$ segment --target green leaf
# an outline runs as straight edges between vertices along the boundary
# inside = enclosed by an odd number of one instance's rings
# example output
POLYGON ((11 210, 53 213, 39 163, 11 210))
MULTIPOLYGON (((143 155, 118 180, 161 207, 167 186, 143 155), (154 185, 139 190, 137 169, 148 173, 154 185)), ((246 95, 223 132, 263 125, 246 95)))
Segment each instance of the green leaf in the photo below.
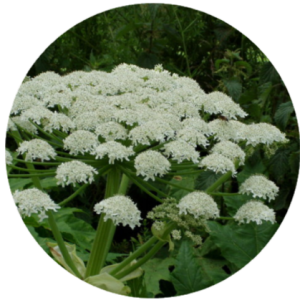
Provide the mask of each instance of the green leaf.
MULTIPOLYGON (((197 175, 190 175, 188 176, 180 176, 180 178, 172 178, 172 180, 170 182, 179 186, 183 186, 181 187, 186 188, 193 190, 195 187, 195 181, 197 177, 197 175)), ((170 192, 169 196, 179 200, 186 195, 190 193, 190 191, 185 190, 170 186, 170 192)))
POLYGON ((209 170, 201 173, 197 178, 195 182, 195 189, 204 191, 205 190, 218 180, 222 175, 223 174, 217 174, 214 172, 209 170))
POLYGON ((247 76, 250 76, 252 73, 252 67, 248 62, 244 61, 236 61, 234 64, 234 65, 243 69, 246 69, 247 76))
POLYGON ((224 80, 224 83, 227 89, 229 94, 233 99, 234 101, 238 101, 242 93, 242 84, 235 78, 230 78, 232 79, 228 79, 224 80))
POLYGON ((271 158, 270 163, 271 170, 276 181, 279 181, 283 179, 286 174, 289 170, 289 160, 290 150, 288 149, 283 148, 279 148, 276 152, 274 156, 271 158))
POLYGON ((288 121, 291 115, 294 111, 294 109, 293 105, 291 101, 288 101, 288 102, 280 104, 274 116, 274 117, 276 124, 277 125, 283 130, 285 129, 288 123, 288 121))
POLYGON ((274 83, 277 82, 280 77, 278 73, 274 67, 271 62, 267 62, 262 66, 260 74, 260 81, 261 83, 272 82, 274 83))
POLYGON ((38 233, 35 231, 34 227, 26 225, 27 228, 36 241, 45 252, 50 256, 50 251, 48 246, 47 245, 48 241, 49 242, 55 243, 55 240, 48 238, 40 237, 38 233))
POLYGON ((220 249, 221 252, 224 258, 234 265, 239 269, 243 267, 253 259, 266 245, 275 233, 278 228, 278 224, 271 224, 268 222, 258 225, 255 223, 245 224, 239 225, 235 223, 228 224, 224 226, 216 222, 210 221, 208 224, 211 231, 210 235, 212 239, 220 249))
POLYGON ((234 216, 238 209, 244 204, 253 198, 253 196, 245 195, 237 195, 233 196, 224 196, 224 201, 227 208, 227 211, 230 216, 234 216))
POLYGON ((251 161, 247 161, 244 168, 242 169, 244 170, 237 174, 237 180, 239 184, 239 185, 252 175, 257 174, 262 174, 266 171, 266 167, 265 166, 261 160, 257 160, 255 164, 251 161))
POLYGON ((159 282, 161 280, 171 281, 170 270, 169 272, 169 267, 174 265, 175 263, 175 259, 171 258, 161 259, 155 258, 148 261, 144 264, 143 263, 142 268, 145 272, 144 276, 146 288, 147 292, 151 294, 153 298, 158 294, 162 293, 160 289, 159 282))
POLYGON ((198 291, 206 287, 202 282, 202 274, 200 268, 199 263, 195 255, 191 246, 187 241, 183 241, 180 247, 178 254, 176 258, 175 267, 174 271, 172 273, 172 282, 178 295, 183 295, 198 291))
POLYGON ((9 179, 9 183, 11 191, 14 192, 17 190, 23 190, 24 187, 29 184, 33 182, 32 181, 30 178, 11 178, 13 179, 9 179))

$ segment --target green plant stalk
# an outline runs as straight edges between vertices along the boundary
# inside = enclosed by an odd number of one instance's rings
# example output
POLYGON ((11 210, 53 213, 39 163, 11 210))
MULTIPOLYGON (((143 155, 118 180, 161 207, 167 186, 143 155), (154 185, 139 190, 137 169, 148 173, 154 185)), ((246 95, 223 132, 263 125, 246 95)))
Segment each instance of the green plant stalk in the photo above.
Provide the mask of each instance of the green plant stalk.
POLYGON ((73 261, 70 256, 63 239, 61 234, 58 228, 53 215, 52 211, 47 211, 46 213, 48 217, 48 222, 54 237, 57 243, 65 261, 69 267, 70 267, 73 272, 78 278, 82 278, 73 261))
MULTIPOLYGON (((108 252, 110 248, 115 231, 116 227, 111 219, 104 221, 105 215, 106 214, 102 213, 98 225, 94 242, 93 243, 91 252, 90 257, 88 261, 86 271, 85 278, 95 275, 99 274, 105 262, 108 252)), ((120 179, 120 171, 116 168, 112 168, 108 174, 107 179, 105 194, 105 199, 113 196, 118 193, 119 189, 120 179)))
MULTIPOLYGON (((49 173, 37 173, 21 174, 12 174, 8 175, 8 178, 32 178, 36 177, 53 176, 57 174, 53 172, 49 173)), ((30 170, 32 169, 32 165, 30 168, 30 170)), ((32 171, 28 171, 31 172, 32 172, 32 171)))
POLYGON ((46 136, 59 142, 61 145, 62 146, 63 144, 61 139, 52 134, 48 133, 45 131, 39 126, 35 123, 30 120, 30 123, 34 126, 41 132, 46 136))
POLYGON ((150 190, 154 190, 159 195, 162 197, 167 198, 168 196, 168 195, 164 193, 152 185, 136 176, 136 174, 128 170, 123 171, 126 172, 124 171, 128 172, 130 175, 130 176, 134 177, 134 180, 138 182, 141 186, 144 186, 142 187, 146 189, 148 188, 150 193, 150 190))
POLYGON ((130 181, 129 177, 125 174, 122 174, 121 182, 119 187, 118 194, 123 195, 125 195, 127 192, 128 186, 130 181))
POLYGON ((217 193, 219 192, 213 193, 215 192, 210 192, 209 195, 214 196, 223 196, 221 197, 226 196, 239 196, 242 194, 236 193, 227 193, 223 192, 217 193))
MULTIPOLYGON (((47 211, 46 214, 48 215, 48 219, 49 225, 51 229, 55 239, 62 254, 65 261, 77 277, 81 278, 81 276, 79 272, 75 266, 67 250, 60 232, 55 221, 52 211, 47 211)), ((38 177, 33 176, 33 174, 29 174, 35 187, 41 190, 42 190, 42 186, 40 181, 38 177)), ((30 171, 28 172, 33 172, 30 170, 32 170, 36 171, 33 164, 29 162, 24 161, 27 167, 30 171)), ((22 139, 18 130, 17 133, 18 137, 22 140, 22 139)), ((17 176, 20 177, 20 175, 17 176)))
POLYGON ((171 222, 167 227, 161 238, 153 248, 142 258, 135 264, 128 268, 128 269, 121 271, 121 273, 116 272, 116 269, 120 269, 120 265, 122 265, 122 269, 123 269, 134 259, 138 257, 154 243, 158 240, 158 238, 154 236, 145 243, 142 247, 137 250, 127 258, 115 269, 109 274, 113 275, 114 273, 115 278, 120 279, 129 274, 135 270, 146 262, 156 254, 162 246, 163 247, 169 241, 165 240, 164 240, 177 225, 173 222, 171 222), (125 266, 125 261, 127 262, 125 266))
MULTIPOLYGON (((50 166, 56 166, 60 164, 61 163, 55 162, 30 162, 31 165, 35 165, 50 166)), ((28 161, 14 158, 14 161, 26 164, 28 164, 28 161)))
POLYGON ((225 220, 234 220, 234 218, 230 217, 219 217, 216 219, 225 220))
POLYGON ((127 269, 118 274, 114 276, 115 278, 120 279, 129 274, 145 263, 155 255, 167 242, 163 241, 159 241, 144 257, 139 260, 138 261, 138 262, 127 269))
POLYGON ((122 168, 123 172, 128 176, 130 180, 142 190, 150 196, 156 200, 161 203, 164 201, 160 199, 160 198, 156 196, 148 190, 141 184, 132 176, 127 172, 128 171, 122 168))
POLYGON ((155 177, 155 181, 156 179, 157 181, 171 186, 184 190, 191 192, 195 191, 193 190, 195 189, 191 189, 184 187, 181 186, 173 183, 169 181, 164 180, 157 177, 155 177))
POLYGON ((133 253, 124 260, 114 269, 110 272, 110 275, 114 276, 116 274, 120 271, 135 259, 137 258, 147 251, 154 243, 158 241, 158 239, 154 236, 153 236, 145 243, 133 253))
POLYGON ((79 194, 88 187, 89 184, 84 184, 71 195, 70 196, 59 203, 58 204, 59 206, 63 206, 65 205, 72 200, 79 194))
MULTIPOLYGON (((225 182, 231 178, 232 174, 232 172, 230 171, 228 172, 222 176, 214 183, 208 188, 207 188, 205 192, 209 194, 213 192, 220 186, 225 182)), ((238 168, 239 165, 239 161, 237 159, 234 164, 235 164, 235 168, 238 168)))
POLYGON ((49 172, 49 170, 37 170, 33 168, 31 169, 26 168, 22 168, 12 165, 10 165, 11 168, 17 170, 23 171, 26 172, 30 172, 28 173, 33 172, 37 172, 35 171, 44 172, 49 172))

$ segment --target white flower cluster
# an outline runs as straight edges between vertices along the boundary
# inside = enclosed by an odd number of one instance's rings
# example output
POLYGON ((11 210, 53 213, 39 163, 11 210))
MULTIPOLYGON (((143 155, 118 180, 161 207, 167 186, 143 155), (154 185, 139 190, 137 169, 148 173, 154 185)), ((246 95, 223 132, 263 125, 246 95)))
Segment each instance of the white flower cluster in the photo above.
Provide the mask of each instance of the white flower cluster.
POLYGON ((239 165, 243 165, 245 161, 245 152, 236 144, 229 141, 223 141, 213 145, 215 146, 211 149, 211 153, 215 154, 214 153, 222 155, 228 158, 234 162, 236 158, 239 162, 239 165))
POLYGON ((253 146, 255 146, 261 143, 264 144, 269 145, 275 142, 278 142, 285 143, 288 141, 285 136, 286 135, 279 130, 279 129, 274 126, 270 124, 264 123, 260 123, 256 124, 252 124, 245 126, 241 129, 241 135, 247 140, 247 144, 249 144, 253 146))
POLYGON ((120 143, 113 141, 108 141, 108 142, 101 144, 95 149, 96 157, 101 159, 106 156, 108 156, 109 160, 109 164, 114 164, 115 160, 119 160, 121 161, 126 160, 128 161, 130 156, 134 155, 134 150, 133 152, 132 146, 128 147, 126 147, 120 143))
POLYGON ((207 194, 203 192, 196 191, 191 193, 182 198, 177 206, 179 209, 179 214, 190 214, 197 218, 201 217, 206 219, 215 218, 219 217, 219 210, 216 203, 212 197, 207 194))
POLYGON ((72 133, 63 141, 64 143, 64 149, 69 150, 70 154, 74 154, 76 155, 80 153, 83 154, 86 152, 90 153, 94 151, 97 146, 98 146, 99 142, 96 135, 94 133, 87 131, 83 130, 79 130, 72 133))
POLYGON ((267 179, 265 176, 261 175, 252 175, 252 176, 245 180, 241 185, 239 189, 239 192, 243 194, 250 194, 255 198, 266 199, 270 202, 272 200, 274 200, 277 195, 279 191, 279 189, 275 184, 275 183, 267 179))
POLYGON ((66 185, 73 184, 75 187, 75 183, 82 183, 80 182, 87 183, 92 183, 94 180, 94 175, 98 173, 96 169, 82 162, 78 161, 71 161, 69 162, 63 163, 59 165, 56 171, 56 175, 57 183, 58 185, 62 185, 63 187, 66 185))
POLYGON ((143 152, 136 157, 134 163, 134 165, 137 171, 137 175, 141 175, 144 176, 146 181, 149 179, 155 180, 154 176, 162 176, 166 174, 169 170, 171 165, 169 161, 160 153, 155 151, 149 150, 144 152, 143 152))
POLYGON ((225 117, 229 119, 236 119, 236 116, 243 118, 247 116, 247 113, 246 113, 241 109, 239 105, 234 102, 233 101, 230 97, 223 93, 216 91, 209 94, 204 98, 203 103, 204 111, 210 114, 220 114, 225 117))
POLYGON ((13 195, 14 200, 18 207, 19 211, 22 216, 26 216, 30 217, 31 214, 38 213, 41 221, 46 218, 47 218, 46 211, 51 210, 56 211, 61 207, 55 203, 47 194, 35 188, 29 189, 22 191, 16 191, 13 195))
POLYGON ((258 201, 253 200, 248 202, 241 207, 239 209, 235 215, 234 218, 237 222, 242 223, 246 223, 255 222, 259 225, 262 224, 262 221, 271 221, 269 222, 274 223, 276 222, 275 217, 275 213, 273 209, 271 209, 259 201, 258 201))
POLYGON ((9 151, 6 150, 6 163, 7 165, 11 165, 13 161, 13 158, 9 151))
POLYGON ((133 230, 135 226, 140 226, 141 214, 136 205, 129 197, 120 195, 114 196, 101 201, 95 205, 94 209, 97 214, 105 213, 104 221, 111 219, 115 225, 119 225, 120 223, 124 226, 129 225, 133 230))
POLYGON ((26 155, 25 160, 30 161, 32 161, 36 159, 41 159, 42 161, 47 160, 54 159, 57 154, 56 153, 54 149, 45 141, 38 139, 32 139, 34 140, 26 141, 22 142, 19 147, 16 151, 20 154, 22 154, 26 153, 26 155))
POLYGON ((231 159, 228 158, 223 155, 217 153, 213 153, 213 154, 208 155, 202 159, 199 165, 199 167, 204 168, 206 168, 215 172, 216 173, 220 173, 224 174, 230 171, 232 172, 232 176, 235 176, 236 172, 234 164, 231 159))

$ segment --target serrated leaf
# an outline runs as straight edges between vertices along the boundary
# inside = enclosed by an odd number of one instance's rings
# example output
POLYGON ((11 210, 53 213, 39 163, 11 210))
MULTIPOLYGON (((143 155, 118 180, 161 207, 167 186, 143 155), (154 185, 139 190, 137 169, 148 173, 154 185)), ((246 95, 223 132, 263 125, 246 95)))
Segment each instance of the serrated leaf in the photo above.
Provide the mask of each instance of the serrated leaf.
POLYGON ((291 115, 294 111, 294 109, 293 105, 291 101, 288 101, 288 102, 280 104, 274 116, 274 117, 276 124, 277 125, 283 130, 286 128, 288 121, 291 115))
POLYGON ((238 101, 242 93, 242 84, 235 78, 230 78, 232 79, 228 79, 224 80, 224 84, 226 87, 230 96, 235 100, 233 101, 238 101))
POLYGON ((253 198, 253 196, 245 195, 236 195, 232 196, 224 196, 224 201, 227 208, 227 211, 230 216, 234 216, 238 209, 244 204, 253 198))
POLYGON ((272 224, 269 222, 265 222, 259 226, 255 223, 245 224, 240 225, 233 223, 225 225, 222 225, 216 222, 210 221, 208 224, 211 230, 210 235, 212 239, 218 246, 224 258, 233 264, 239 269, 243 267, 253 259, 266 245, 275 233, 278 228, 278 224, 272 224))
POLYGON ((172 273, 172 282, 176 291, 177 291, 177 295, 183 295, 198 291, 205 287, 202 283, 202 276, 199 264, 191 246, 187 241, 182 241, 178 254, 176 258, 175 267, 174 271, 172 273))
POLYGON ((17 190, 23 190, 24 187, 29 184, 33 182, 32 181, 30 178, 11 178, 13 179, 9 179, 9 183, 11 191, 14 192, 17 190))
POLYGON ((256 160, 258 161, 254 164, 251 162, 247 161, 243 169, 237 176, 237 180, 239 184, 239 185, 252 175, 257 174, 264 174, 266 170, 266 168, 262 161, 260 160, 256 160))
POLYGON ((171 281, 170 270, 169 272, 169 267, 174 265, 175 263, 175 259, 171 258, 162 259, 156 258, 155 258, 148 261, 144 264, 142 265, 142 269, 145 271, 144 276, 146 288, 147 292, 152 294, 153 297, 157 296, 156 295, 161 293, 159 285, 159 281, 162 280, 171 281))
POLYGON ((289 149, 279 148, 276 152, 274 156, 271 158, 270 163, 272 173, 276 180, 277 181, 281 180, 289 170, 289 159, 290 151, 289 149))
POLYGON ((201 173, 197 178, 195 182, 195 189, 204 191, 205 190, 209 187, 223 175, 221 174, 217 174, 214 172, 209 170, 201 173))
POLYGON ((274 82, 278 81, 278 80, 280 77, 274 66, 273 66, 271 62, 265 62, 261 69, 260 76, 260 82, 262 83, 271 82, 275 83, 274 82))

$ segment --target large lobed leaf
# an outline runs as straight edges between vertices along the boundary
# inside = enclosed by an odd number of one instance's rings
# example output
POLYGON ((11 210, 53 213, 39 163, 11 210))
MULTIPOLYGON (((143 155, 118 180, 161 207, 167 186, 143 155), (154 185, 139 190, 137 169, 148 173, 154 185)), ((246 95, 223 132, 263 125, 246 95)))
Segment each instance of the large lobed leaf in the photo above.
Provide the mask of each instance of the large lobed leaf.
POLYGON ((275 233, 278 228, 278 224, 271 224, 268 222, 258 225, 255 223, 245 224, 239 225, 235 223, 230 223, 225 226, 213 221, 209 221, 209 227, 211 230, 210 237, 220 249, 223 256, 226 260, 234 265, 239 269, 243 267, 253 259, 266 245, 275 233))

